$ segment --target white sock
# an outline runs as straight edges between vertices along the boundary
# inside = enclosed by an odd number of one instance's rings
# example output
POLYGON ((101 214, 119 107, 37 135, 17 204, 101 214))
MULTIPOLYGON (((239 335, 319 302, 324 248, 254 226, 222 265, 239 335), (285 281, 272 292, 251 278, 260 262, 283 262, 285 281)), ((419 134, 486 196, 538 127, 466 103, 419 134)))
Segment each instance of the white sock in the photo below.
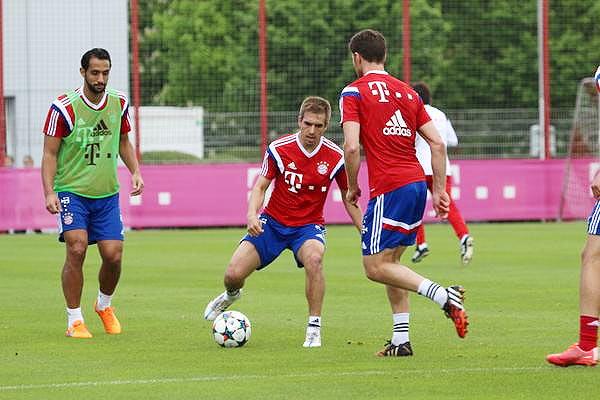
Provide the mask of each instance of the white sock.
POLYGON ((397 346, 404 343, 409 342, 409 313, 393 313, 393 335, 391 341, 393 345, 397 346))
POLYGON ((82 314, 81 307, 75 308, 72 309, 67 307, 66 309, 68 320, 67 328, 71 327, 72 326, 74 322, 79 320, 83 322, 84 320, 82 314))
POLYGON ((469 234, 466 234, 462 236, 460 240, 460 242, 461 244, 465 242, 464 241, 469 237, 469 234))
POLYGON ((308 321, 308 326, 309 328, 313 328, 320 329, 321 325, 321 316, 309 316, 308 321))
POLYGON ((428 244, 425 242, 423 243, 418 245, 417 248, 420 251, 425 250, 423 249, 428 248, 428 244))
POLYGON ((418 288, 418 294, 422 295, 430 299, 438 304, 442 309, 446 302, 448 298, 446 289, 440 285, 425 278, 421 283, 418 288))
POLYGON ((111 306, 112 295, 107 295, 103 293, 99 290, 97 300, 96 308, 98 311, 102 311, 106 309, 107 307, 111 306))
POLYGON ((231 292, 228 288, 226 291, 226 299, 229 301, 236 300, 238 297, 240 293, 241 289, 235 289, 232 291, 231 292))

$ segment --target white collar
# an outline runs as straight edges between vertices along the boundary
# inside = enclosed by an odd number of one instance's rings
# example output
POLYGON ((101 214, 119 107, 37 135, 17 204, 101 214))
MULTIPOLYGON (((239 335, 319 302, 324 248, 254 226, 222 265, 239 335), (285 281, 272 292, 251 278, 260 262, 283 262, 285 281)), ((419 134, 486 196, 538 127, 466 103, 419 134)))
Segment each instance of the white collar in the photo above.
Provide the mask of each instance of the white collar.
POLYGON ((315 148, 312 152, 308 152, 302 144, 299 138, 300 132, 299 130, 296 134, 296 142, 298 146, 308 159, 309 158, 310 158, 316 154, 320 149, 323 142, 323 136, 321 136, 319 142, 315 148))
POLYGON ((99 110, 100 109, 105 105, 107 98, 107 91, 106 89, 102 98, 98 104, 95 104, 86 97, 84 93, 83 86, 82 86, 77 90, 86 104, 91 108, 95 110, 99 110))
POLYGON ((388 72, 387 72, 383 70, 371 70, 367 72, 362 76, 365 76, 372 73, 374 74, 378 74, 389 75, 388 72))

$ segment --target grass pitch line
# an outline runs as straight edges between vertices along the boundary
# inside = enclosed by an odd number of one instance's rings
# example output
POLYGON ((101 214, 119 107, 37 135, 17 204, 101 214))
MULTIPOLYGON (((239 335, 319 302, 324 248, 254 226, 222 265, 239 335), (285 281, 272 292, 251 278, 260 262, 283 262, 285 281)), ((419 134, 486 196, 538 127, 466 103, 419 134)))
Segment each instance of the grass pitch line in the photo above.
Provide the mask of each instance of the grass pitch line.
MULTIPOLYGON (((33 384, 6 386, 0 386, 0 392, 19 391, 43 389, 55 389, 87 387, 112 386, 123 385, 141 385, 174 384, 201 382, 224 381, 245 379, 286 378, 306 378, 322 376, 322 373, 307 373, 305 374, 269 375, 233 375, 211 376, 180 378, 167 378, 124 380, 102 381, 72 382, 45 384, 33 384)), ((517 367, 495 368, 467 368, 445 369, 421 369, 405 370, 383 371, 358 371, 333 373, 327 372, 327 375, 339 377, 352 376, 379 375, 402 375, 421 374, 425 373, 430 375, 436 373, 441 374, 505 372, 510 373, 527 371, 538 372, 550 369, 549 367, 517 367)))

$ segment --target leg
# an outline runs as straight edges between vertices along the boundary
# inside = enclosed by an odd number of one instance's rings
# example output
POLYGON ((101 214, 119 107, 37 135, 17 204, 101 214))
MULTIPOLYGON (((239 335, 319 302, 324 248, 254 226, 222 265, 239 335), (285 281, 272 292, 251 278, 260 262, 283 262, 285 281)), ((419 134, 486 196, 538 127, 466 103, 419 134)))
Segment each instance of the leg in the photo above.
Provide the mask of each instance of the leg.
POLYGON ((386 249, 376 254, 363 256, 363 264, 367 278, 373 281, 385 284, 397 288, 417 292, 420 284, 425 278, 420 275, 409 268, 396 262, 398 258, 405 250, 406 246, 400 246, 395 249, 386 249))
POLYGON ((258 252, 255 246, 247 240, 243 240, 233 254, 228 266, 224 275, 224 284, 226 291, 218 296, 207 304, 204 313, 204 318, 212 321, 221 313, 226 310, 229 306, 241 296, 241 290, 244 285, 246 278, 261 265, 261 260, 258 252))
POLYGON ((101 292, 109 296, 113 295, 119 280, 121 272, 121 264, 123 248, 123 242, 119 240, 102 240, 97 243, 102 262, 99 272, 99 287, 101 292))
POLYGON ((452 177, 448 175, 446 182, 446 191, 450 197, 451 201, 448 216, 448 220, 460 242, 460 254, 463 264, 468 264, 472 259, 474 250, 473 245, 473 239, 469 234, 468 228, 460 212, 452 198, 451 194, 452 182, 452 177))
POLYGON ((81 229, 77 229, 64 232, 64 237, 66 244, 66 258, 62 272, 62 286, 65 299, 68 308, 72 309, 79 308, 80 304, 83 286, 83 266, 88 244, 88 236, 86 231, 81 229))
POLYGON ((306 276, 305 281, 305 294, 307 299, 309 315, 305 340, 303 344, 304 348, 321 347, 321 315, 325 289, 325 281, 323 273, 323 258, 325 250, 325 246, 321 241, 314 239, 309 239, 304 241, 295 254, 296 258, 304 267, 306 276))
POLYGON ((325 250, 323 243, 317 240, 312 239, 306 241, 300 248, 297 254, 298 259, 304 266, 306 277, 305 294, 307 299, 309 316, 320 316, 321 314, 325 290, 325 281, 323 273, 323 258, 325 250))
POLYGON ((580 314, 598 317, 600 313, 600 236, 594 235, 589 235, 581 256, 582 264, 580 282, 580 314))
POLYGON ((233 254, 225 273, 224 278, 224 286, 229 291, 236 291, 242 288, 247 277, 255 270, 259 267, 261 263, 259 255, 254 245, 250 242, 243 240, 233 254))
POLYGON ((113 307, 111 305, 111 301, 120 277, 123 246, 122 240, 99 240, 97 243, 102 262, 99 272, 99 293, 94 308, 102 321, 106 333, 111 334, 120 334, 122 331, 121 324, 115 315, 113 307))
POLYGON ((552 364, 564 367, 573 365, 596 366, 598 358, 597 340, 598 322, 598 317, 600 313, 600 236, 593 234, 589 234, 585 246, 582 252, 581 259, 580 292, 579 296, 580 304, 580 318, 579 341, 571 346, 562 353, 550 354, 546 357, 547 361, 552 364))

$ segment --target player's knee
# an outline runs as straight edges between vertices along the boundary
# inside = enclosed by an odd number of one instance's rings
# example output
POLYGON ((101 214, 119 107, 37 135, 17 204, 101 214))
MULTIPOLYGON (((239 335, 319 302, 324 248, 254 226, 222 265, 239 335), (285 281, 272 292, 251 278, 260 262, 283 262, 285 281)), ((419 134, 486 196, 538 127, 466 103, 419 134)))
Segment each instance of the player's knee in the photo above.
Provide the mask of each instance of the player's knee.
POLYGON ((103 261, 113 267, 117 268, 121 266, 122 254, 121 252, 116 251, 108 254, 103 257, 103 261))
POLYGON ((225 285, 228 287, 237 287, 245 280, 245 275, 240 268, 233 264, 229 264, 226 270, 224 278, 225 285))
POLYGON ((319 273, 322 271, 323 255, 319 253, 312 253, 307 256, 304 261, 303 264, 308 274, 309 273, 319 273))
POLYGON ((381 278, 380 277, 380 269, 379 269, 377 264, 373 262, 364 262, 363 265, 366 277, 370 280, 377 282, 379 282, 381 278))
POLYGON ((67 256, 72 259, 78 260, 82 260, 85 257, 87 249, 87 242, 78 240, 69 244, 67 248, 67 256))

